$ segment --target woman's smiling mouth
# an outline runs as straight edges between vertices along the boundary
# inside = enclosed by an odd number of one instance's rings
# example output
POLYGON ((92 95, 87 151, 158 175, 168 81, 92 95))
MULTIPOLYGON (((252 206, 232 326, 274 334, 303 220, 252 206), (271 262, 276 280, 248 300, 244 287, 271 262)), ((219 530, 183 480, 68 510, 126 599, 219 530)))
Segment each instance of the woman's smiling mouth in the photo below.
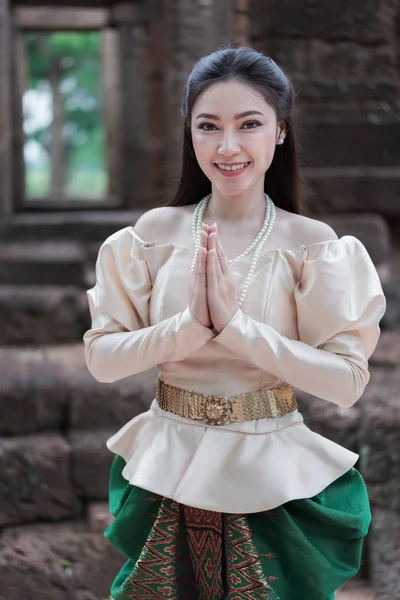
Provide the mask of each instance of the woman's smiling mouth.
POLYGON ((244 172, 250 163, 251 162, 244 162, 240 163, 214 163, 222 175, 226 176, 230 176, 230 177, 239 175, 244 172))

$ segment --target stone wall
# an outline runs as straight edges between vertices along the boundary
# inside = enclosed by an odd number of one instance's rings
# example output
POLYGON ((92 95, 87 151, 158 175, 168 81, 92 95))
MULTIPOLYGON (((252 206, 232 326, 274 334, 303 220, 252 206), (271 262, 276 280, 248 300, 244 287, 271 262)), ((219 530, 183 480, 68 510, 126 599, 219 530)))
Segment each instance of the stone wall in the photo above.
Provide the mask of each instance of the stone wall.
POLYGON ((375 212, 398 220, 400 216, 399 194, 400 190, 399 147, 397 141, 400 130, 399 34, 397 26, 400 8, 396 0, 343 0, 330 4, 311 2, 298 4, 292 0, 252 0, 251 5, 251 39, 254 46, 270 55, 290 73, 299 96, 303 151, 302 158, 310 208, 314 214, 333 212, 375 212))
MULTIPOLYGON (((399 5, 397 0, 351 0, 328 4, 287 0, 155 0, 145 3, 119 2, 112 7, 111 14, 123 59, 119 67, 122 107, 120 141, 122 146, 121 185, 129 211, 15 214, 2 231, 0 247, 0 536, 0 600, 104 600, 110 584, 123 560, 101 535, 110 520, 107 504, 108 475, 112 457, 105 447, 105 440, 130 418, 147 408, 155 393, 156 371, 109 385, 97 383, 85 368, 81 338, 90 321, 84 290, 92 284, 94 259, 101 241, 112 232, 136 220, 143 210, 162 203, 165 190, 176 181, 176 166, 180 151, 180 101, 186 77, 197 58, 222 43, 235 40, 250 44, 272 56, 290 72, 299 94, 299 109, 302 126, 302 161, 310 212, 329 222, 339 235, 354 234, 364 242, 381 275, 389 301, 379 345, 371 360, 371 381, 361 401, 347 411, 301 393, 297 394, 308 426, 361 454, 358 466, 368 484, 374 519, 365 549, 362 574, 373 582, 377 600, 400 598, 400 506, 398 500, 400 483, 399 394, 400 374, 400 255, 395 250, 400 231, 399 176, 399 49, 397 28, 399 5)), ((0 35, 0 100, 1 147, 0 173, 6 173, 11 160, 8 122, 10 79, 8 41, 0 35)), ((0 204, 4 208, 10 197, 10 179, 0 178, 0 204)), ((7 2, 0 0, 0 34, 10 26, 7 2)))

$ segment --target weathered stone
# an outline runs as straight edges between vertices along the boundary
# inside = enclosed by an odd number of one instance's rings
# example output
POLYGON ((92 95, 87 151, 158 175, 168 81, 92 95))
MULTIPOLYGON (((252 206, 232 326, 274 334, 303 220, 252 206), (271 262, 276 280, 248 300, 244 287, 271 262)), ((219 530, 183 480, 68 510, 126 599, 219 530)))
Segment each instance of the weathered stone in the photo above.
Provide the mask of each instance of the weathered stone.
POLYGON ((71 345, 62 347, 20 348, 0 347, 0 434, 6 435, 27 433, 52 429, 65 429, 68 424, 68 404, 73 393, 74 383, 74 375, 82 371, 87 372, 83 352, 83 344, 71 345))
POLYGON ((374 506, 378 506, 392 510, 400 510, 400 370, 382 369, 374 368, 371 372, 371 379, 362 399, 362 411, 359 431, 360 467, 367 484, 371 502, 374 506))
POLYGON ((90 532, 86 524, 79 521, 70 523, 33 525, 6 529, 0 540, 0 600, 97 600, 108 597, 112 581, 126 559, 116 552, 102 534, 90 532))
POLYGON ((320 216, 321 220, 329 224, 335 231, 339 237, 350 235, 357 237, 365 246, 375 265, 388 264, 390 255, 390 235, 387 223, 380 215, 374 214, 359 214, 355 215, 343 214, 336 214, 332 215, 326 215, 320 216))
POLYGON ((298 401, 300 411, 304 418, 305 424, 313 431, 357 453, 358 451, 358 431, 360 420, 360 408, 357 404, 350 408, 342 408, 336 405, 321 399, 314 397, 299 390, 296 390, 296 397, 298 401))
MULTIPOLYGON (((384 173, 388 176, 387 167, 394 167, 393 172, 397 178, 399 174, 400 147, 396 142, 400 134, 400 114, 382 111, 369 114, 350 112, 346 114, 335 112, 328 112, 321 118, 313 118, 312 114, 304 115, 302 121, 302 144, 303 148, 301 155, 304 165, 308 167, 340 167, 346 166, 353 167, 361 167, 357 172, 365 176, 372 173, 365 168, 385 167, 384 173)), ((368 212, 368 206, 364 205, 362 212, 368 212)), ((380 197, 380 208, 385 208, 380 197)), ((370 198, 370 193, 365 195, 370 198)))
POLYGON ((352 579, 338 590, 335 595, 335 600, 374 600, 374 592, 369 582, 362 579, 358 577, 352 579))
POLYGON ((69 444, 59 434, 45 434, 26 437, 18 437, 10 439, 0 437, 0 504, 2 508, 0 515, 0 526, 32 521, 38 519, 55 520, 78 515, 82 509, 80 502, 73 489, 70 473, 70 456, 71 452, 69 444))
POLYGON ((374 594, 372 589, 369 583, 358 578, 355 578, 338 590, 335 596, 335 600, 374 600, 374 594))
POLYGON ((400 279, 396 273, 397 278, 385 283, 383 287, 387 302, 387 307, 386 312, 382 320, 382 325, 385 329, 390 330, 395 329, 400 330, 400 279))
POLYGON ((181 108, 181 102, 187 78, 195 63, 204 55, 215 49, 216 45, 224 42, 234 26, 234 18, 229 12, 223 13, 223 6, 232 5, 231 0, 222 0, 218 3, 214 2, 191 0, 165 0, 164 4, 165 18, 164 28, 166 60, 166 68, 164 78, 164 95, 166 99, 166 136, 165 140, 166 160, 165 176, 167 189, 175 189, 178 177, 181 151, 182 128, 178 125, 182 123, 181 108), (222 25, 221 38, 217 29, 218 22, 222 25), (224 20, 223 25, 218 17, 221 12, 224 20))
POLYGON ((135 24, 131 22, 120 24, 118 28, 120 54, 121 58, 119 66, 120 70, 121 96, 121 112, 124 116, 121 134, 122 161, 120 167, 122 182, 120 188, 125 206, 146 207, 149 203, 149 155, 147 143, 149 128, 148 124, 150 116, 146 108, 147 99, 146 88, 146 31, 140 15, 140 6, 135 3, 131 3, 131 9, 134 13, 135 24), (130 77, 131 73, 135 73, 135 78, 130 77))
POLYGON ((85 368, 80 371, 74 373, 71 380, 71 402, 69 416, 69 426, 73 429, 101 429, 116 430, 138 414, 148 409, 151 402, 155 396, 157 376, 157 370, 153 369, 111 384, 98 383, 85 368))
MULTIPOLYGON (((400 169, 394 168, 333 167, 319 168, 306 168, 302 170, 306 183, 306 191, 307 206, 313 214, 318 215, 322 213, 377 213, 387 217, 392 217, 400 215, 400 205, 398 201, 400 193, 400 169)), ((347 159, 351 161, 350 157, 343 157, 343 165, 347 159)))
POLYGON ((71 444, 72 452, 71 473, 74 491, 81 497, 92 500, 106 500, 108 496, 109 473, 114 455, 106 448, 106 441, 112 435, 113 431, 79 432, 71 431, 68 435, 71 444))
POLYGON ((106 528, 110 525, 113 520, 113 517, 109 511, 109 507, 107 502, 91 502, 88 507, 88 516, 89 530, 93 533, 103 533, 106 528))
POLYGON ((338 41, 349 40, 366 43, 390 42, 394 33, 396 14, 396 3, 391 0, 343 0, 329 4, 314 2, 299 3, 294 0, 257 0, 252 10, 252 20, 258 22, 257 33, 266 37, 312 38, 338 41))
MULTIPOLYGON (((382 331, 376 348, 370 360, 370 364, 385 365, 393 367, 400 367, 400 331, 382 331)), ((400 318, 398 323, 400 326, 400 318)))
POLYGON ((4 219, 0 225, 0 239, 13 241, 56 240, 74 240, 84 243, 102 241, 116 231, 137 221, 143 210, 122 211, 116 210, 114 211, 89 211, 61 213, 57 212, 47 213, 28 213, 16 214, 4 219))
POLYGON ((343 103, 351 101, 356 102, 380 102, 384 101, 393 103, 397 100, 399 92, 399 86, 396 79, 378 75, 376 76, 367 78, 334 80, 325 78, 317 79, 298 77, 293 76, 292 80, 299 98, 299 103, 306 107, 307 103, 322 102, 343 103))
POLYGON ((372 99, 396 102, 399 92, 399 81, 397 73, 395 48, 387 43, 372 48, 352 41, 334 42, 323 39, 303 38, 288 39, 280 37, 269 40, 269 54, 290 73, 301 103, 317 100, 340 100, 347 103, 354 100, 365 102, 372 99))
POLYGON ((399 513, 391 511, 389 508, 383 508, 373 507, 373 516, 370 535, 369 555, 370 575, 375 594, 375 600, 394 600, 400 598, 400 524, 399 513))
POLYGON ((92 376, 86 367, 83 344, 60 346, 49 346, 38 349, 33 348, 16 348, 0 347, 0 435, 19 434, 54 429, 63 429, 67 428, 84 430, 97 429, 116 430, 138 414, 148 409, 155 396, 158 372, 156 368, 110 384, 99 383, 92 376))
POLYGON ((69 242, 47 242, 1 243, 0 248, 0 284, 43 285, 74 285, 85 287, 85 283, 83 275, 83 266, 85 259, 85 254, 79 243, 69 242))
POLYGON ((32 349, 30 355, 26 352, 21 356, 14 352, 8 355, 0 354, 0 434, 18 434, 27 433, 49 429, 61 429, 65 427, 69 394, 67 383, 68 380, 60 364, 44 360, 44 353, 39 350, 36 351, 32 349))
POLYGON ((348 84, 357 83, 366 85, 370 84, 371 77, 376 76, 393 80, 393 85, 398 85, 396 67, 396 59, 394 48, 385 42, 372 48, 352 40, 336 42, 321 38, 313 38, 308 36, 304 38, 294 38, 290 39, 282 37, 274 38, 269 42, 274 59, 288 70, 292 77, 305 81, 309 80, 324 83, 348 84))
POLYGON ((51 286, 10 286, 0 286, 0 321, 2 325, 0 329, 0 345, 7 345, 63 343, 81 340, 83 334, 90 326, 90 319, 87 300, 85 292, 72 286, 55 287, 51 286))

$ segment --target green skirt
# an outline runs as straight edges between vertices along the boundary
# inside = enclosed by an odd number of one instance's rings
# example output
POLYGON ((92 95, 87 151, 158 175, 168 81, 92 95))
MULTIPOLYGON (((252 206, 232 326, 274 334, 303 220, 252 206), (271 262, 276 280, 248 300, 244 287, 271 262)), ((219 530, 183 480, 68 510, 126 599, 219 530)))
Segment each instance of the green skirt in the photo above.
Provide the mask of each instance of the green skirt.
POLYGON ((294 500, 272 510, 243 515, 215 512, 186 506, 129 484, 121 475, 126 462, 121 457, 115 456, 110 475, 110 509, 115 518, 103 534, 128 559, 114 580, 111 590, 111 597, 116 600, 152 599, 189 600, 333 600, 335 590, 355 575, 360 566, 363 537, 367 534, 371 517, 367 492, 362 476, 354 467, 317 495, 309 499, 294 500))

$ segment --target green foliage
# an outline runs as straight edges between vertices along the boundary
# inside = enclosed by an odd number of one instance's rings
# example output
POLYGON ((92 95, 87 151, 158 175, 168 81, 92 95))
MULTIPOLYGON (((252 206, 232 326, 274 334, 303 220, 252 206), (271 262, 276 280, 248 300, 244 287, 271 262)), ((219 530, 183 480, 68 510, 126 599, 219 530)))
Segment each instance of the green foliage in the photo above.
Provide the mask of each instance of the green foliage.
MULTIPOLYGON (((25 44, 27 60, 27 83, 28 89, 40 91, 56 88, 61 95, 64 111, 64 121, 62 125, 62 135, 67 163, 66 170, 69 178, 75 179, 73 172, 78 166, 104 172, 104 133, 101 110, 101 75, 100 52, 101 37, 99 32, 59 32, 51 33, 33 32, 25 35, 25 44)), ((39 127, 29 134, 30 139, 34 139, 46 152, 50 151, 52 123, 47 126, 39 127)), ((87 191, 81 190, 80 195, 85 196, 87 191)), ((43 180, 42 172, 37 178, 43 180)), ((31 175, 31 186, 35 177, 31 175)), ((102 179, 106 184, 106 174, 102 179)), ((72 181, 68 181, 70 189, 72 181)), ((37 187, 43 188, 43 184, 37 187)))

